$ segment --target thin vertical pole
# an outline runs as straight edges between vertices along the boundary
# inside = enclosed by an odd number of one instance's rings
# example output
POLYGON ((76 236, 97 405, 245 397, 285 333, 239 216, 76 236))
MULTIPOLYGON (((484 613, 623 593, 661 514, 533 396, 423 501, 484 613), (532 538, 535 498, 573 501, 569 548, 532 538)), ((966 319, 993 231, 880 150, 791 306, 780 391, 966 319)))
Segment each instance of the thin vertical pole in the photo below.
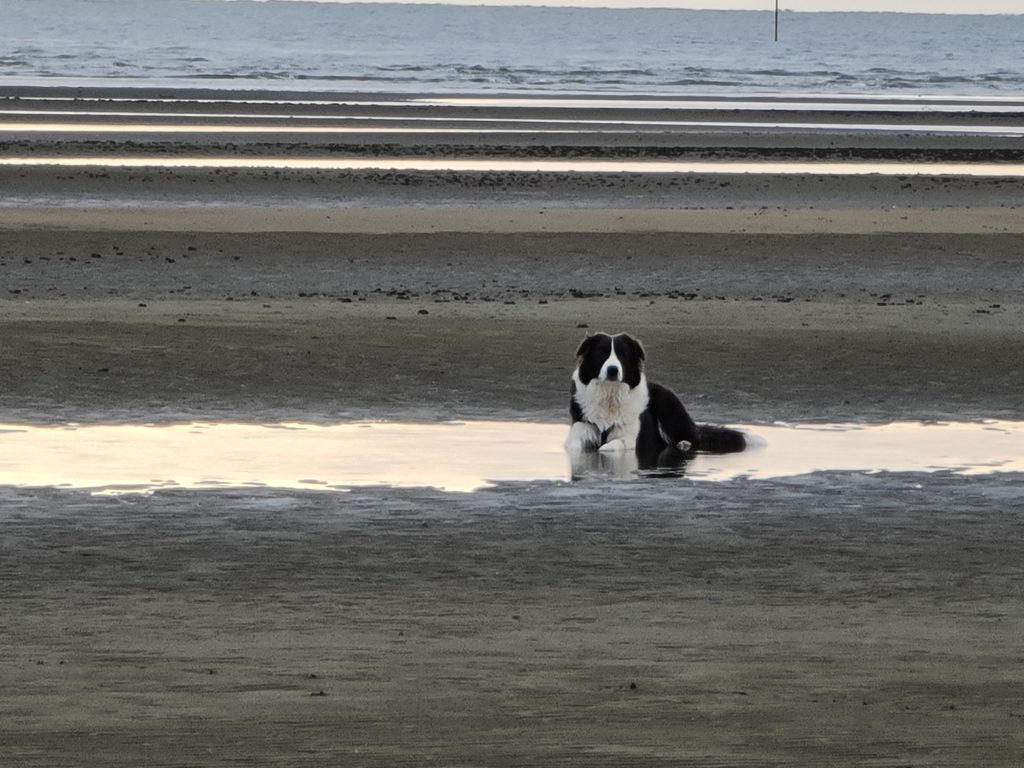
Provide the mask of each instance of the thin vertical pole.
POLYGON ((779 37, 779 0, 775 0, 774 32, 774 41, 778 43, 779 37))

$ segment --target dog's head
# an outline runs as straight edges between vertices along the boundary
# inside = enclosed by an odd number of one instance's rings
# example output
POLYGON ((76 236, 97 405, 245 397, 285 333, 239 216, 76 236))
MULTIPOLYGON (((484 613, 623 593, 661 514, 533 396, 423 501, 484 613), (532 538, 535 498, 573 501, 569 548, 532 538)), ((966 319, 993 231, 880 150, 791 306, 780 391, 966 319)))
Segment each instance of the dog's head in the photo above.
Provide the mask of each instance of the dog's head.
POLYGON ((596 333, 585 338, 577 350, 577 369, 580 382, 585 386, 595 380, 602 382, 621 382, 633 388, 640 384, 644 368, 645 354, 641 343, 627 334, 616 334, 596 333))

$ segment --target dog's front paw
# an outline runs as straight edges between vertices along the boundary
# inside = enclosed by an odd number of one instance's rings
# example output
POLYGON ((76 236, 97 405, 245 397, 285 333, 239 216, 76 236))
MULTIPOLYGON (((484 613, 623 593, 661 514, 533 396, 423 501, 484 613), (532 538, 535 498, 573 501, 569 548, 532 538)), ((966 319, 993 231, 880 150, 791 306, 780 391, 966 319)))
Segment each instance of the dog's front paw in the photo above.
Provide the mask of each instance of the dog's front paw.
POLYGON ((594 448, 599 441, 600 435, 596 428, 591 424, 584 422, 577 422, 572 425, 565 443, 565 449, 572 453, 576 453, 588 450, 594 448))
POLYGON ((616 438, 611 440, 610 440, 600 446, 599 451, 606 453, 619 453, 627 451, 630 447, 623 438, 616 438))

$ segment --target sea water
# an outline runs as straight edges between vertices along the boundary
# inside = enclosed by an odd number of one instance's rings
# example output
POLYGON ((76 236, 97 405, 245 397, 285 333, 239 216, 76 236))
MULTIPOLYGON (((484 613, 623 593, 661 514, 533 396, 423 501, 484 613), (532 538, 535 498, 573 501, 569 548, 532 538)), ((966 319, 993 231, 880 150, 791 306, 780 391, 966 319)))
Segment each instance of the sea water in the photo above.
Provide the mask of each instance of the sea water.
POLYGON ((771 12, 370 4, 233 0, 0 0, 0 85, 109 85, 402 93, 513 92, 693 94, 871 94, 1009 97, 1024 95, 1024 15, 977 16, 859 13, 782 13, 779 42, 773 42, 774 24, 771 12))

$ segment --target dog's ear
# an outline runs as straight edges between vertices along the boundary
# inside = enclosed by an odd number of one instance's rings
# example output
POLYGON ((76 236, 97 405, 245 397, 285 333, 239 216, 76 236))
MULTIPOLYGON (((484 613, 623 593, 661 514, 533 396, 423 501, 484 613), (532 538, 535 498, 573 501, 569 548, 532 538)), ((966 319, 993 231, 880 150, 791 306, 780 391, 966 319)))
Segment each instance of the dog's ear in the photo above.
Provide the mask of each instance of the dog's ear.
POLYGON ((624 334, 625 339, 642 367, 646 358, 645 351, 640 341, 626 334, 624 334))
POLYGON ((576 353, 576 357, 579 358, 583 357, 589 350, 596 338, 596 335, 592 334, 588 334, 581 343, 578 348, 576 353))

